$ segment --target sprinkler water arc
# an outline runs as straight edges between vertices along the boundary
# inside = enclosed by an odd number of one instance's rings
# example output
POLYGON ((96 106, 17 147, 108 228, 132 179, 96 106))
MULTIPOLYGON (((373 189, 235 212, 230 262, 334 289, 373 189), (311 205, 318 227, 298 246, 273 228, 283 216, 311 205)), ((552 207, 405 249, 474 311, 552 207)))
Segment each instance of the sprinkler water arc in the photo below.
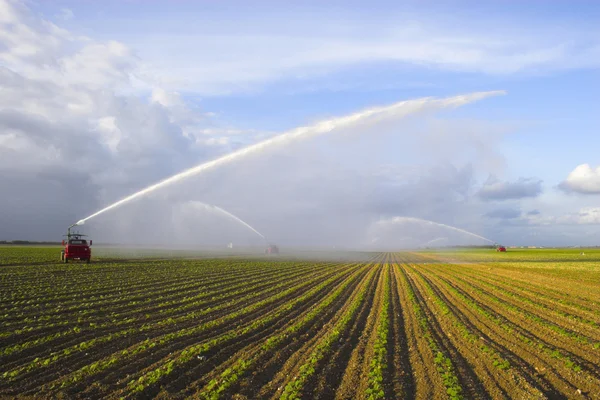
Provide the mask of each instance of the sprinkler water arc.
POLYGON ((268 244, 267 238, 261 233, 249 224, 237 216, 220 207, 213 205, 208 204, 198 201, 193 201, 190 203, 194 206, 199 206, 210 211, 216 210, 216 211, 237 222, 241 224, 259 236, 268 244))
POLYGON ((387 106, 371 108, 345 116, 322 121, 310 126, 300 127, 293 129, 282 134, 233 152, 214 160, 193 167, 158 182, 121 199, 77 222, 78 225, 101 214, 162 188, 221 165, 227 164, 245 156, 263 151, 274 146, 288 143, 294 140, 328 133, 336 129, 351 126, 368 120, 388 118, 392 117, 401 118, 422 111, 433 109, 454 108, 492 96, 503 95, 506 91, 490 91, 486 92, 478 92, 441 99, 431 98, 425 98, 403 101, 387 106))
POLYGON ((494 241, 469 231, 456 227, 449 225, 428 220, 414 217, 409 217, 397 216, 390 219, 385 220, 381 220, 376 223, 379 225, 392 225, 406 223, 416 223, 420 224, 431 225, 448 229, 480 239, 486 241, 490 243, 495 243, 494 241))

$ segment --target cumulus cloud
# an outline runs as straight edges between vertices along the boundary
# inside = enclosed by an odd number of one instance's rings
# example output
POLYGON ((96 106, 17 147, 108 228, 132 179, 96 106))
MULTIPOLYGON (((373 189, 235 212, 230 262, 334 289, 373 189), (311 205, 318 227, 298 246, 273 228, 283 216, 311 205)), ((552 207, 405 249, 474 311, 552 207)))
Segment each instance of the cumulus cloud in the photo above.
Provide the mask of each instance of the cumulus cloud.
POLYGON ((500 201, 504 200, 528 198, 536 197, 542 193, 542 181, 534 178, 520 178, 516 181, 512 182, 505 181, 501 181, 492 176, 485 183, 478 193, 478 196, 485 201, 500 201))
POLYGON ((576 212, 566 213, 561 215, 553 216, 530 215, 525 218, 525 221, 531 225, 595 225, 600 224, 600 207, 584 207, 576 212))
POLYGON ((581 164, 574 169, 567 177, 564 181, 560 183, 558 187, 562 190, 568 193, 595 194, 600 194, 600 166, 594 168, 587 164, 581 164))
POLYGON ((572 222, 576 224, 600 224, 600 207, 587 207, 583 208, 577 213, 565 216, 564 222, 572 222))
POLYGON ((50 218, 44 207, 51 209, 52 221, 69 220, 94 208, 126 190, 143 185, 195 162, 198 157, 211 157, 228 150, 226 146, 216 145, 209 147, 196 143, 186 127, 194 125, 201 129, 208 116, 187 108, 178 95, 157 88, 151 99, 126 94, 132 87, 132 79, 138 64, 138 59, 130 48, 116 41, 100 42, 77 36, 35 15, 24 3, 14 0, 0 0, 0 142, 0 185, 3 195, 0 201, 0 225, 7 238, 15 237, 48 238, 49 234, 55 235, 56 225, 42 224, 31 230, 32 221, 50 218), (21 215, 14 211, 19 199, 31 199, 20 203, 24 206, 32 201, 52 203, 52 207, 29 204, 28 211, 21 215))

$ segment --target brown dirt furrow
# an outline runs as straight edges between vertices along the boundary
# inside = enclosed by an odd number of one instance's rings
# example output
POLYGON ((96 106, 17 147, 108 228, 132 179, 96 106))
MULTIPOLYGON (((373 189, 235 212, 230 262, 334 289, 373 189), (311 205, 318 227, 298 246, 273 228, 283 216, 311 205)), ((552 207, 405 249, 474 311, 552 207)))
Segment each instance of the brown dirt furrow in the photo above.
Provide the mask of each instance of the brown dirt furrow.
MULTIPOLYGON (((535 327, 535 335, 538 340, 547 344, 548 346, 561 349, 566 353, 565 355, 577 361, 577 363, 584 367, 600 380, 600 370, 597 363, 600 356, 600 349, 594 348, 589 344, 580 342, 573 337, 561 334, 552 329, 551 326, 565 329, 568 332, 573 332, 560 325, 558 321, 553 321, 543 310, 526 303, 524 304, 503 292, 483 284, 479 281, 468 278, 463 276, 459 278, 455 276, 456 279, 462 280, 468 285, 477 289, 484 294, 484 298, 499 305, 498 309, 502 314, 506 318, 520 326, 530 326, 535 327)), ((579 335, 587 341, 591 339, 577 333, 579 335)))
MULTIPOLYGON (((249 398, 260 398, 272 395, 279 389, 270 383, 281 370, 290 357, 297 354, 306 343, 299 340, 295 340, 283 347, 273 354, 268 355, 265 359, 262 367, 252 372, 251 376, 242 380, 240 387, 240 394, 249 398)), ((338 300, 330 305, 328 310, 315 322, 303 330, 303 334, 299 336, 305 340, 316 341, 316 336, 322 332, 324 327, 331 324, 336 316, 340 314, 340 310, 348 306, 350 300, 365 282, 367 272, 372 274, 375 267, 371 264, 366 265, 364 274, 361 278, 361 283, 354 286, 352 290, 348 290, 340 296, 338 300)))
MULTIPOLYGON (((481 299, 482 295, 477 291, 470 289, 468 285, 457 283, 455 278, 451 274, 447 280, 448 284, 464 296, 498 320, 504 325, 504 330, 496 330, 498 337, 493 339, 497 343, 501 337, 508 348, 512 349, 515 353, 531 365, 539 375, 550 382, 553 387, 561 393, 575 393, 578 389, 588 392, 598 385, 598 381, 589 379, 566 368, 565 363, 558 359, 549 356, 548 352, 543 350, 549 345, 526 329, 530 324, 521 320, 522 325, 504 317, 495 305, 487 303, 481 299)), ((490 322, 490 329, 494 329, 490 322)))
POLYGON ((596 308, 600 307, 600 294, 598 291, 597 281, 592 284, 582 285, 582 281, 574 280, 568 274, 564 274, 559 277, 555 275, 549 276, 545 275, 543 271, 524 268, 507 263, 464 263, 459 260, 453 260, 446 257, 438 257, 431 255, 427 255, 427 257, 439 263, 466 269, 478 271, 482 273, 493 273, 494 275, 512 280, 518 280, 526 284, 533 282, 543 288, 547 288, 565 294, 574 299, 578 299, 587 303, 596 308))
MULTIPOLYGON (((469 269, 468 272, 480 277, 484 277, 492 282, 506 285, 515 290, 520 294, 528 297, 534 300, 542 302, 550 307, 554 307, 567 313, 571 313, 593 321, 598 321, 596 328, 600 322, 600 305, 595 303, 589 304, 583 299, 561 291, 556 290, 536 284, 535 276, 531 276, 529 281, 525 282, 507 277, 476 270, 469 269)), ((460 270, 454 269, 455 271, 467 273, 467 270, 460 270)))
POLYGON ((374 298, 370 307, 365 309, 367 316, 359 315, 352 328, 349 337, 355 340, 348 341, 337 351, 345 355, 344 360, 330 363, 326 368, 325 375, 335 375, 331 380, 337 383, 327 386, 323 379, 319 382, 321 398, 352 399, 364 398, 368 383, 369 362, 373 353, 372 345, 375 338, 375 330, 378 319, 379 311, 383 293, 382 285, 385 273, 381 273, 379 277, 374 298))
MULTIPOLYGON (((242 358, 246 359, 252 356, 256 352, 260 352, 262 344, 267 337, 283 330, 290 324, 298 318, 302 318, 304 314, 310 311, 310 305, 316 303, 313 301, 308 304, 306 308, 302 309, 300 313, 295 313, 291 321, 288 318, 276 324, 275 328, 266 333, 254 336, 255 341, 248 341, 241 346, 232 345, 231 349, 225 348, 216 350, 216 354, 207 360, 207 364, 211 368, 206 368, 202 365, 198 365, 190 370, 185 377, 178 378, 173 381, 165 383, 163 393, 180 397, 187 397, 198 391, 214 377, 218 377, 223 370, 233 365, 237 360, 242 358), (188 383, 183 387, 184 381, 188 383), (229 354, 232 349, 233 354, 229 354)), ((362 279, 367 270, 363 267, 352 268, 352 273, 344 273, 343 280, 351 279, 350 284, 345 290, 349 290, 362 279)), ((265 364, 261 362, 257 364, 262 368, 265 364)), ((318 319, 325 318, 326 312, 318 319)), ((302 332, 297 332, 297 335, 302 335, 302 332)))
MULTIPOLYGON (((139 397, 149 397, 158 394, 159 390, 171 397, 181 391, 186 390, 191 394, 197 381, 229 360, 235 360, 238 352, 249 347, 255 347, 262 339, 283 328, 303 314, 310 310, 312 304, 319 301, 344 281, 356 269, 352 268, 347 270, 329 285, 279 319, 270 324, 226 342, 211 351, 203 353, 201 358, 187 364, 183 375, 174 375, 160 382, 160 387, 154 387, 143 392, 139 397)), ((110 371, 110 375, 103 379, 101 383, 110 384, 113 391, 111 396, 118 398, 127 393, 124 389, 131 379, 135 379, 144 373, 154 369, 171 359, 171 353, 175 354, 185 347, 178 344, 176 348, 172 346, 158 354, 153 353, 150 358, 145 359, 143 364, 130 364, 121 369, 110 371)), ((270 310, 265 310, 260 313, 237 323, 227 331, 221 333, 225 334, 242 327, 244 321, 247 325, 257 318, 266 315, 277 307, 273 306, 270 310)), ((197 340, 190 341, 184 345, 195 345, 219 336, 211 333, 205 340, 197 340)), ((279 304, 280 306, 299 295, 295 294, 279 304)), ((315 286, 325 279, 325 277, 315 283, 315 286)), ((309 291, 310 287, 302 290, 309 291)))
MULTIPOLYGON (((377 316, 383 291, 382 285, 385 267, 380 263, 378 269, 379 276, 372 292, 369 292, 364 302, 347 331, 343 333, 331 354, 320 366, 320 372, 305 385, 310 391, 311 396, 318 399, 330 399, 334 397, 338 388, 342 383, 344 372, 348 367, 353 350, 358 346, 363 335, 368 328, 368 318, 374 311, 377 316)), ((354 398, 360 399, 365 398, 364 393, 368 386, 368 364, 373 355, 372 345, 374 340, 375 326, 370 327, 370 336, 366 350, 363 354, 362 374, 354 389, 354 398)), ((374 317, 373 322, 375 325, 378 319, 374 317)))
POLYGON ((438 399, 446 399, 446 389, 440 375, 435 367, 434 356, 420 329, 418 320, 412 308, 411 301, 408 295, 408 280, 399 263, 395 262, 393 265, 394 278, 397 284, 400 303, 404 306, 406 310, 403 329, 407 338, 409 357, 412 373, 412 382, 414 382, 414 398, 419 400, 438 399))
MULTIPOLYGON (((278 397, 278 394, 286 384, 298 374, 298 369, 306 360, 320 340, 329 333, 336 323, 350 306, 364 285, 368 285, 365 304, 371 302, 375 292, 375 288, 381 272, 381 268, 378 264, 371 268, 371 272, 355 289, 345 300, 346 300, 335 312, 334 316, 330 319, 312 336, 303 338, 304 344, 291 353, 284 350, 283 353, 289 355, 281 361, 285 361, 279 370, 266 385, 261 388, 258 393, 258 398, 263 398, 278 397)), ((364 311, 364 307, 359 312, 359 316, 364 311)))
POLYGON ((598 324, 592 324, 581 321, 581 318, 585 320, 581 313, 570 311, 573 314, 565 314, 559 303, 546 301, 538 296, 531 295, 527 293, 526 289, 522 289, 498 280, 494 279, 489 276, 473 276, 470 274, 463 272, 457 274, 493 289, 497 289, 496 293, 500 294, 503 299, 507 299, 520 308, 526 311, 545 318, 559 326, 585 336, 592 341, 596 342, 600 341, 600 331, 598 324))
POLYGON ((400 288, 396 279, 395 267, 392 263, 391 284, 392 288, 391 305, 391 310, 390 314, 392 318, 390 329, 391 329, 391 339, 388 350, 389 362, 392 388, 392 391, 395 397, 409 400, 415 398, 415 385, 412 366, 409 353, 409 341, 405 330, 406 322, 406 313, 410 312, 407 303, 402 303, 399 293, 400 288))
MULTIPOLYGON (((497 326, 492 330, 479 323, 482 318, 448 291, 444 280, 438 276, 420 269, 423 278, 430 286, 435 294, 440 297, 458 320, 465 325, 471 334, 475 335, 479 341, 474 343, 464 339, 461 348, 473 349, 471 356, 474 364, 484 364, 487 375, 491 376, 491 381, 498 384, 502 391, 501 396, 494 394, 494 398, 502 397, 507 398, 539 398, 546 396, 552 398, 559 394, 545 379, 540 382, 536 381, 536 372, 529 364, 506 347, 503 342, 498 340, 500 333, 497 326), (505 360, 509 361, 510 365, 506 370, 498 364, 494 366, 494 360, 501 361, 496 358, 492 359, 489 355, 481 351, 481 345, 492 349, 505 360)), ((454 331, 453 337, 460 338, 460 333, 454 331)))
MULTIPOLYGON (((286 361, 294 354, 305 344, 304 340, 311 340, 308 338, 314 338, 324 326, 328 324, 335 318, 339 311, 347 303, 348 299, 364 282, 367 278, 367 274, 372 270, 372 266, 367 265, 354 284, 346 289, 337 300, 332 303, 313 323, 305 327, 296 333, 294 338, 288 338, 282 346, 259 357, 259 368, 252 371, 244 378, 240 382, 238 390, 241 396, 249 398, 259 398, 268 396, 264 394, 269 390, 264 387, 272 381, 274 376, 282 369, 286 361)), ((252 353, 253 349, 249 349, 249 351, 244 350, 244 354, 252 353)))
POLYGON ((431 300, 423 290, 416 284, 414 274, 408 266, 405 264, 401 266, 405 272, 408 281, 422 309, 425 313, 434 339, 438 344, 444 353, 448 354, 456 369, 465 396, 470 399, 491 399, 482 381, 475 371, 472 366, 451 340, 447 337, 432 308, 431 300))

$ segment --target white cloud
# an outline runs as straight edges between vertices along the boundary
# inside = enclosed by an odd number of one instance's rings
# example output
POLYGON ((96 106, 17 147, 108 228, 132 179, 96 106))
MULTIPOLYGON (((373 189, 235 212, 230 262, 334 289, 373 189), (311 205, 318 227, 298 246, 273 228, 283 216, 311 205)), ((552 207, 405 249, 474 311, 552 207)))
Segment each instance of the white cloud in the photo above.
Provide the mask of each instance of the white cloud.
POLYGON ((514 182, 501 181, 492 176, 487 181, 481 189, 479 190, 478 195, 483 201, 518 199, 536 197, 542 193, 542 181, 534 178, 520 178, 514 182))
MULTIPOLYGON (((328 18, 326 14, 310 16, 313 21, 309 28, 304 20, 289 21, 290 15, 282 16, 285 25, 271 19, 259 25, 246 21, 244 16, 236 15, 237 26, 225 23, 217 25, 203 20, 198 29, 187 29, 176 35, 167 31, 127 38, 150 63, 145 66, 145 77, 156 77, 158 84, 177 89, 185 89, 207 94, 221 94, 254 90, 266 84, 282 80, 307 80, 324 78, 353 67, 362 67, 380 64, 401 66, 412 65, 445 71, 470 72, 493 75, 548 72, 600 66, 600 41, 591 40, 587 30, 569 32, 569 36, 557 35, 550 25, 518 30, 500 21, 491 20, 487 26, 475 27, 460 20, 448 21, 429 19, 421 15, 402 16, 392 19, 369 20, 368 15, 363 19, 328 18), (174 57, 163 57, 166 52, 174 57)), ((371 85, 378 77, 369 75, 371 85)))
MULTIPOLYGON (((126 191, 196 162, 199 157, 212 157, 228 147, 218 143, 202 147, 186 136, 184 130, 207 128, 203 111, 189 109, 177 96, 156 88, 155 101, 131 94, 131 77, 140 62, 129 47, 116 41, 100 42, 78 37, 35 15, 24 3, 13 0, 0 0, 0 191, 4 194, 0 199, 0 225, 4 234, 17 234, 38 218, 49 219, 47 211, 39 211, 43 204, 53 204, 52 218, 64 221, 99 205, 126 191), (29 213, 21 215, 8 205, 18 204, 20 199, 31 199, 29 213)), ((44 236, 56 226, 38 227, 44 236)))
POLYGON ((118 146, 120 142, 123 135, 119 128, 116 125, 116 118, 113 116, 105 116, 107 117, 102 117, 97 120, 97 129, 101 134, 103 138, 102 141, 114 154, 118 151, 118 146))
POLYGON ((559 186, 564 192, 573 192, 585 194, 600 194, 600 166, 593 168, 588 164, 583 164, 576 167, 559 186))
POLYGON ((110 41, 106 43, 91 43, 82 47, 75 53, 58 59, 61 77, 67 84, 74 85, 85 85, 92 88, 117 87, 120 84, 128 84, 132 72, 136 63, 136 58, 131 50, 123 44, 115 41, 110 41))
POLYGON ((531 225, 544 225, 548 226, 557 225, 595 225, 600 224, 600 207, 582 207, 579 211, 555 216, 544 216, 537 214, 524 216, 522 220, 531 225))

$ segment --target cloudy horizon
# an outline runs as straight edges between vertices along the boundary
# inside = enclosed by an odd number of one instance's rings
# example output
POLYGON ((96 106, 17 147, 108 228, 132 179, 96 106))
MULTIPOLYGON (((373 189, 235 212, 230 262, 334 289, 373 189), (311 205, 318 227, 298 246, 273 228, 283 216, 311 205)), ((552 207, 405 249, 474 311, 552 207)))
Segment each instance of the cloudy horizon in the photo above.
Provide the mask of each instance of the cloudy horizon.
POLYGON ((434 244, 487 243, 438 224, 449 225, 507 245, 567 246, 600 244, 600 199, 599 118, 594 108, 599 102, 600 30, 592 23, 600 7, 586 2, 570 7, 560 3, 521 7, 516 3, 449 1, 436 6, 409 2, 401 8, 389 1, 367 8, 308 2, 287 8, 266 0, 250 8, 238 2, 176 2, 104 2, 0 0, 0 240, 59 240, 68 226, 120 199, 179 172, 298 128, 402 101, 451 98, 489 91, 505 91, 505 95, 479 99, 451 108, 433 106, 398 117, 391 114, 334 128, 332 132, 274 147, 180 182, 92 219, 83 227, 96 241, 183 244, 259 243, 262 239, 244 225, 199 204, 215 205, 237 216, 271 240, 281 245, 396 248, 434 244), (416 218, 439 224, 419 223, 416 218))

